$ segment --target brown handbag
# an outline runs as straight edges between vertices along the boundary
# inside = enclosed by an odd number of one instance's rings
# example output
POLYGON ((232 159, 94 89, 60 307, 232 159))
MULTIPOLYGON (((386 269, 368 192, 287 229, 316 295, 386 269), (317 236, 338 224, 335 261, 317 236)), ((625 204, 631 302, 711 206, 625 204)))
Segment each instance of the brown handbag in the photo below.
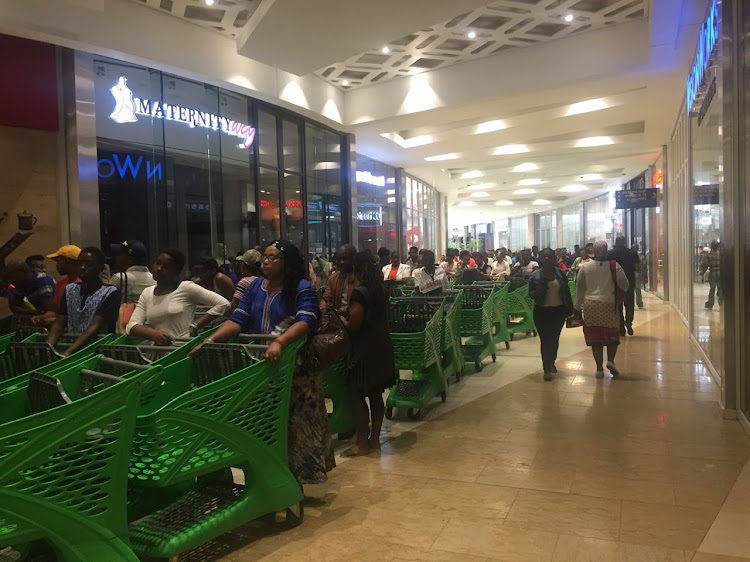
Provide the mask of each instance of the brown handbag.
POLYGON ((339 314, 327 299, 325 300, 329 307, 321 311, 321 317, 316 333, 310 336, 304 348, 303 362, 306 368, 312 371, 323 371, 339 360, 348 356, 351 348, 350 338, 347 330, 339 314))

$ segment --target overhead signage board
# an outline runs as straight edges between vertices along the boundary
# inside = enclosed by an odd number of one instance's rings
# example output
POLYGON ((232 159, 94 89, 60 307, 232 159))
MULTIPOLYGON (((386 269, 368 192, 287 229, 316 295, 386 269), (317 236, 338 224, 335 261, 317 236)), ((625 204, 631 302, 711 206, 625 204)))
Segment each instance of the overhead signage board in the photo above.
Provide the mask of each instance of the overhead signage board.
POLYGON ((127 77, 121 76, 118 81, 110 90, 115 102, 115 107, 109 116, 112 121, 119 124, 134 123, 138 121, 138 115, 180 122, 191 128, 203 128, 215 130, 219 130, 226 135, 240 138, 239 148, 249 148, 252 144, 256 134, 255 128, 245 124, 208 112, 153 100, 136 97, 127 85, 127 77))
POLYGON ((626 190, 615 192, 615 209, 630 209, 658 207, 658 190, 654 188, 648 188, 648 189, 626 190))
POLYGON ((366 183, 371 185, 380 187, 384 187, 386 183, 386 177, 381 175, 376 175, 368 171, 356 170, 356 182, 366 183))
POLYGON ((719 205, 719 184, 710 184, 708 185, 696 185, 693 189, 693 205, 719 205))
POLYGON ((712 1, 708 16, 701 29, 699 41, 695 57, 688 78, 686 87, 687 95, 686 105, 689 114, 693 104, 703 83, 704 75, 710 59, 713 49, 717 42, 719 31, 719 23, 717 1, 713 0, 712 1))

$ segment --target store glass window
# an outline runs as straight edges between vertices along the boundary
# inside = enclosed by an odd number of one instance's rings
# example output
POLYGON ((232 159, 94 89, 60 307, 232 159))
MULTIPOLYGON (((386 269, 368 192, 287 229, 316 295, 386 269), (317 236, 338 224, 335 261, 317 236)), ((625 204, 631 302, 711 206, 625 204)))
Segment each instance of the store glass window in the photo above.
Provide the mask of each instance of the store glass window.
POLYGON ((551 248, 555 249, 557 246, 557 228, 556 219, 557 215, 556 211, 547 211, 549 212, 534 214, 535 236, 535 243, 540 249, 547 248, 551 248))
POLYGON ((530 246, 528 243, 528 216, 523 216, 521 217, 514 217, 510 219, 510 233, 508 249, 512 251, 517 252, 530 246))
POLYGON ((495 241, 495 249, 504 248, 510 248, 510 219, 506 218, 504 219, 496 220, 493 225, 495 241))
POLYGON ((724 367, 724 319, 721 262, 723 215, 723 159, 721 75, 713 65, 706 70, 706 93, 694 102, 690 119, 692 158, 692 177, 693 227, 694 237, 691 243, 693 258, 692 278, 693 296, 692 332, 718 373, 723 377, 724 367))
POLYGON ((562 243, 565 248, 572 252, 576 245, 581 245, 582 239, 581 228, 583 209, 583 202, 565 206, 562 210, 562 243))
POLYGON ((584 202, 584 213, 586 232, 586 243, 592 243, 598 240, 603 240, 607 242, 610 248, 613 246, 615 237, 619 235, 624 235, 622 211, 615 209, 614 191, 589 200, 584 202))
POLYGON ((398 208, 396 201, 395 168, 358 154, 356 157, 357 165, 356 177, 357 181, 357 225, 360 250, 370 249, 375 255, 380 247, 385 247, 392 251, 397 249, 398 244, 397 225, 397 216, 398 208))
POLYGON ((437 249, 437 229, 439 213, 439 193, 432 186, 417 178, 404 174, 406 189, 405 195, 407 220, 406 227, 406 238, 404 246, 404 251, 413 246, 433 250, 437 249))

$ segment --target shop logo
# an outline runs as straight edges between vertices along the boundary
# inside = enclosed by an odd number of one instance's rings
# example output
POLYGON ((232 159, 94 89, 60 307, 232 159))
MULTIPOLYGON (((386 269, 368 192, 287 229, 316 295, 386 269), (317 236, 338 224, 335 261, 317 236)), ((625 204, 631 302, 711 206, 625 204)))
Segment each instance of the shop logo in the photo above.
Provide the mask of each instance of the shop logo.
POLYGON ((716 0, 713 0, 709 14, 701 29, 698 47, 694 61, 687 82, 687 111, 690 111, 703 82, 705 70, 709 63, 712 52, 717 40, 719 31, 719 25, 718 12, 716 0))
POLYGON ((115 153, 109 158, 103 158, 98 160, 97 165, 97 173, 99 178, 109 179, 116 174, 123 180, 128 176, 135 180, 142 172, 145 173, 147 180, 155 176, 158 180, 162 180, 162 164, 152 162, 147 160, 144 165, 144 157, 140 155, 135 158, 128 154, 123 155, 115 153))
POLYGON ((132 92, 126 85, 127 77, 119 77, 117 85, 110 89, 115 101, 115 108, 110 117, 114 122, 121 123, 138 122, 137 115, 143 115, 148 117, 164 119, 183 123, 192 128, 198 127, 215 130, 219 130, 226 135, 241 139, 238 148, 249 148, 253 143, 256 133, 255 127, 207 112, 158 101, 134 97, 132 92))

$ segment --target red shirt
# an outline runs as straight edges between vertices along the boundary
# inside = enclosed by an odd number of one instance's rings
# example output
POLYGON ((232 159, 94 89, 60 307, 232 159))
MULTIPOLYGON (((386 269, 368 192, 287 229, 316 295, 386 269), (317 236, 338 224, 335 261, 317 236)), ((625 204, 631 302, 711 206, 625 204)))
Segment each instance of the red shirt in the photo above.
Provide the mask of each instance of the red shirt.
POLYGON ((65 292, 66 287, 70 282, 68 275, 63 275, 58 278, 55 284, 53 296, 53 299, 56 306, 59 307, 62 297, 65 292))
POLYGON ((398 272, 398 266, 392 266, 387 278, 389 280, 396 279, 398 272))

